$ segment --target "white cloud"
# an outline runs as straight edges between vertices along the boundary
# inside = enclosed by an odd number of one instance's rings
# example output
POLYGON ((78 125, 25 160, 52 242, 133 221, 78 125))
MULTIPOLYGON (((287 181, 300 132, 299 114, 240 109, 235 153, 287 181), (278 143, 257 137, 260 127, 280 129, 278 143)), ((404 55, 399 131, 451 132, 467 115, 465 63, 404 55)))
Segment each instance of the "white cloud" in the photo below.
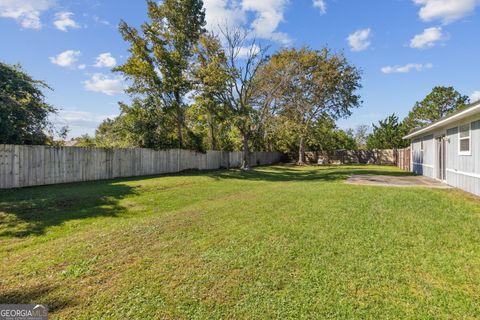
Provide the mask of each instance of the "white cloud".
POLYGON ((226 24, 230 26, 234 26, 244 24, 246 21, 246 14, 237 3, 233 3, 229 0, 204 0, 204 5, 206 12, 206 18, 207 24, 210 29, 215 29, 218 25, 222 26, 226 24))
POLYGON ((122 79, 118 77, 111 78, 104 74, 97 73, 92 75, 91 79, 87 80, 83 82, 84 88, 88 91, 98 92, 103 93, 110 96, 116 94, 122 93, 124 89, 124 85, 122 79))
POLYGON ((83 127, 96 128, 101 122, 107 118, 111 118, 115 116, 111 115, 104 115, 81 111, 73 110, 59 110, 59 115, 64 121, 65 119, 66 124, 70 126, 83 127))
POLYGON ((251 24, 251 26, 255 35, 260 38, 269 39, 285 44, 289 44, 291 41, 289 37, 286 33, 278 32, 276 30, 281 22, 284 20, 284 11, 288 2, 287 0, 242 0, 242 10, 254 12, 256 16, 254 20, 251 24))
POLYGON ((112 115, 100 114, 85 111, 81 111, 74 109, 68 110, 60 110, 51 120, 55 126, 59 128, 64 126, 68 126, 70 130, 68 136, 71 138, 80 136, 86 133, 92 135, 95 133, 95 130, 104 119, 117 117, 113 113, 112 115))
POLYGON ((107 26, 111 26, 111 23, 108 21, 97 16, 93 16, 93 20, 97 23, 102 24, 107 26))
POLYGON ((54 57, 49 58, 52 63, 62 67, 71 67, 77 62, 79 57, 82 53, 80 51, 68 50, 61 53, 54 57))
POLYGON ((313 0, 313 6, 319 9, 321 14, 325 14, 327 8, 325 0, 313 0))
POLYGON ((238 53, 238 57, 244 59, 254 54, 259 53, 260 49, 261 50, 259 46, 255 44, 253 44, 253 45, 245 47, 240 48, 238 53))
POLYGON ((356 51, 356 52, 365 50, 369 47, 371 43, 370 39, 371 33, 371 29, 367 28, 368 29, 364 29, 358 30, 348 36, 347 40, 350 46, 352 51, 356 51))
POLYGON ((94 66, 97 67, 101 68, 104 67, 112 68, 116 66, 116 60, 112 55, 110 52, 100 54, 96 59, 96 62, 94 66))
POLYGON ((475 8, 480 2, 479 0, 413 0, 415 4, 422 6, 419 12, 420 18, 424 21, 440 20, 446 24, 460 19, 473 12, 475 8))
POLYGON ((402 66, 391 66, 384 67, 380 70, 385 74, 398 73, 408 73, 413 70, 420 71, 433 68, 433 64, 429 63, 427 64, 409 64, 402 66))
POLYGON ((478 101, 480 101, 480 91, 476 91, 472 93, 470 97, 470 99, 472 103, 478 101))
POLYGON ((423 31, 423 33, 416 35, 410 42, 410 47, 413 48, 421 49, 425 48, 432 47, 434 46, 436 42, 440 41, 446 38, 444 34, 442 32, 442 28, 440 27, 431 27, 433 28, 428 28, 423 31))
POLYGON ((284 44, 288 44, 292 41, 286 33, 276 31, 278 27, 284 20, 284 12, 289 1, 287 0, 204 0, 204 4, 206 11, 207 28, 215 30, 218 25, 238 26, 251 30, 253 35, 259 38, 272 40, 284 44))
POLYGON ((80 28, 80 25, 71 18, 74 14, 72 12, 62 11, 64 12, 59 12, 55 14, 55 19, 53 23, 54 25, 57 29, 65 32, 68 31, 68 28, 76 29, 80 28))
POLYGON ((45 11, 51 8, 54 4, 54 0, 0 0, 0 17, 16 19, 15 20, 20 23, 23 28, 39 29, 43 26, 40 19, 40 15, 45 11))

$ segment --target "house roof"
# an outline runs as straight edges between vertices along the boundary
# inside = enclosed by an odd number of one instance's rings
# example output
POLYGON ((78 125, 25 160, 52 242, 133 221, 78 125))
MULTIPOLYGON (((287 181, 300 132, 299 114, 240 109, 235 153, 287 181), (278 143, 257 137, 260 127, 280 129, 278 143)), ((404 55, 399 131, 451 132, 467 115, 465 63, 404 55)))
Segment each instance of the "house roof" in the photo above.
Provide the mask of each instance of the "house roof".
POLYGON ((72 147, 76 145, 77 143, 78 145, 78 141, 76 140, 69 140, 71 141, 66 141, 65 140, 64 145, 68 147, 72 147))
POLYGON ((403 139, 410 139, 430 131, 434 129, 442 127, 455 122, 463 119, 478 113, 480 114, 480 100, 471 104, 466 108, 458 111, 450 115, 428 125, 424 127, 418 129, 403 137, 403 139))

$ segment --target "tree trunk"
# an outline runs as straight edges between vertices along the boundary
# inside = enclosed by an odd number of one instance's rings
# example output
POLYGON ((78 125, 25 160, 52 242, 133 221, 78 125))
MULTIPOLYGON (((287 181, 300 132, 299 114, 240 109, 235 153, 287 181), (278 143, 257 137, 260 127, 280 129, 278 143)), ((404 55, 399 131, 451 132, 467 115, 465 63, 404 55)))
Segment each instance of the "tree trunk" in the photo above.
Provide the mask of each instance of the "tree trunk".
POLYGON ((211 146, 212 150, 217 150, 217 141, 216 136, 215 127, 213 123, 210 123, 210 127, 211 141, 211 146))
POLYGON ((181 114, 178 114, 177 127, 177 134, 178 144, 180 149, 183 148, 183 141, 182 124, 182 118, 181 114))
POLYGON ((175 95, 175 99, 177 111, 177 134, 178 144, 180 149, 183 148, 183 135, 182 131, 183 125, 183 116, 182 103, 180 95, 177 91, 173 94, 175 95))
POLYGON ((250 154, 248 142, 248 137, 246 134, 242 134, 243 143, 242 150, 242 159, 241 170, 250 170, 249 157, 250 154))
POLYGON ((297 164, 300 165, 304 165, 306 164, 305 159, 305 141, 304 137, 302 137, 300 138, 299 149, 299 155, 297 164))

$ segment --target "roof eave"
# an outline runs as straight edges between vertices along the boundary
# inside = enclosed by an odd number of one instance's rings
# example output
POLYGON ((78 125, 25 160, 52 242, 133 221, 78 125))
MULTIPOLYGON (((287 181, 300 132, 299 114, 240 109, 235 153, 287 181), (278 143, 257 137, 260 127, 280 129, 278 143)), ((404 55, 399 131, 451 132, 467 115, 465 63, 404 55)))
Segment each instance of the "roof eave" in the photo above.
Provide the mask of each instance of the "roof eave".
POLYGON ((409 134, 403 137, 404 140, 410 139, 427 132, 437 128, 445 126, 452 123, 468 117, 476 113, 476 112, 480 112, 480 102, 476 102, 470 107, 460 112, 431 124, 427 126, 409 134))

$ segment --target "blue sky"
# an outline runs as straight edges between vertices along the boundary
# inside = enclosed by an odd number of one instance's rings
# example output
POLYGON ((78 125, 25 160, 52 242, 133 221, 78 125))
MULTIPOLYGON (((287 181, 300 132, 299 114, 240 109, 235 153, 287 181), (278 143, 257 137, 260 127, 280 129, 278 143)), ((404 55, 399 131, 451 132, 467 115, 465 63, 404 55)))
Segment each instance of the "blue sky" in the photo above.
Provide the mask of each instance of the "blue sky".
MULTIPOLYGON (((478 14, 479 0, 237 0, 204 0, 210 28, 226 21, 249 30, 275 50, 283 46, 309 46, 316 49, 326 45, 345 54, 350 61, 363 71, 362 107, 356 110, 350 118, 338 122, 340 127, 347 128, 379 121, 393 112, 403 118, 417 100, 421 100, 435 85, 451 85, 461 92, 475 99, 480 97, 480 43, 479 39, 480 21, 478 14)), ((70 137, 86 133, 93 134, 97 125, 104 119, 119 114, 117 101, 128 101, 128 97, 122 93, 123 83, 121 78, 110 71, 112 67, 126 61, 128 47, 116 29, 121 18, 136 27, 146 19, 146 6, 143 0, 0 0, 0 36, 2 40, 0 60, 7 63, 19 63, 36 78, 44 80, 55 90, 47 93, 48 101, 62 111, 55 120, 58 125, 67 124, 71 130, 70 137)))

